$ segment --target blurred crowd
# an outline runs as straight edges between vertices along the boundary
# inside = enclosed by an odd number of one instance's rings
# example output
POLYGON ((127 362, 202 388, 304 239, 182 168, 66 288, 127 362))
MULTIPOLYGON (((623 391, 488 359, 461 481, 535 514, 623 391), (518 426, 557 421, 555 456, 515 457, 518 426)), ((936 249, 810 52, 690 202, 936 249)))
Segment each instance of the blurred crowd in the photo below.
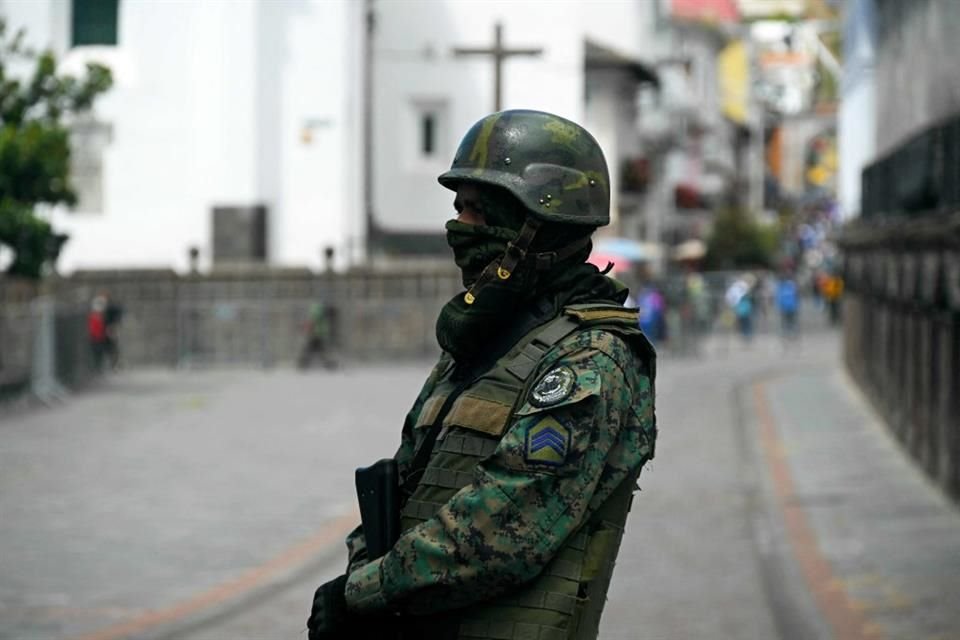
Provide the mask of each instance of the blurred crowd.
POLYGON ((673 353, 693 355, 699 353, 700 343, 707 335, 722 333, 738 335, 747 345, 757 332, 779 333, 786 348, 798 339, 803 325, 836 326, 840 323, 844 286, 838 254, 829 238, 835 218, 832 206, 818 206, 803 212, 803 217, 783 233, 776 259, 777 268, 703 271, 698 259, 674 264, 663 277, 651 277, 643 264, 634 272, 635 294, 626 304, 640 308, 641 328, 658 347, 673 353))
POLYGON ((776 272, 767 270, 699 272, 691 269, 685 273, 646 281, 626 304, 640 308, 640 324, 645 333, 658 347, 674 353, 697 354, 701 339, 713 334, 737 334, 746 345, 759 330, 768 333, 779 332, 786 344, 800 337, 802 315, 810 319, 819 314, 823 317, 822 324, 836 326, 840 321, 843 284, 842 276, 836 270, 822 269, 803 273, 782 269, 776 272))

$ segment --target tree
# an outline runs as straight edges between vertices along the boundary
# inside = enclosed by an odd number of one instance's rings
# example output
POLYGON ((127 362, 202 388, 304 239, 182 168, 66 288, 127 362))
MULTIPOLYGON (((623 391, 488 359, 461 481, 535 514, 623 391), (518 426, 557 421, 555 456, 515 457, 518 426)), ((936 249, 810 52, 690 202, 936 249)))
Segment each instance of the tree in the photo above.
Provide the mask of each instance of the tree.
POLYGON ((770 267, 778 244, 778 231, 775 226, 762 226, 738 209, 728 209, 717 214, 705 257, 705 267, 717 269, 746 268, 770 267))
POLYGON ((69 182, 70 151, 68 126, 71 120, 91 109, 96 99, 112 86, 112 76, 109 69, 99 64, 88 64, 84 78, 58 74, 55 55, 49 51, 36 54, 24 45, 25 32, 21 29, 11 36, 4 20, 0 17, 0 243, 14 251, 14 259, 7 269, 8 274, 39 279, 44 265, 55 261, 68 236, 54 232, 49 224, 35 215, 36 204, 75 204, 77 198, 69 182), (26 74, 15 74, 15 69, 33 69, 26 74))

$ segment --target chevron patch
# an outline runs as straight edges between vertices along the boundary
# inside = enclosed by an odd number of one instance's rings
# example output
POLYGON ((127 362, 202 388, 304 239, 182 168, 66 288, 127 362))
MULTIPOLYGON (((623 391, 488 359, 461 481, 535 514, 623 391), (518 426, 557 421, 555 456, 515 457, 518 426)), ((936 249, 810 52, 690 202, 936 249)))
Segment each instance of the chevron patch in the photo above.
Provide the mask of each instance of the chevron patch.
POLYGON ((526 438, 525 457, 528 462, 550 465, 561 465, 565 460, 568 452, 570 441, 570 430, 552 417, 545 417, 528 430, 526 438))

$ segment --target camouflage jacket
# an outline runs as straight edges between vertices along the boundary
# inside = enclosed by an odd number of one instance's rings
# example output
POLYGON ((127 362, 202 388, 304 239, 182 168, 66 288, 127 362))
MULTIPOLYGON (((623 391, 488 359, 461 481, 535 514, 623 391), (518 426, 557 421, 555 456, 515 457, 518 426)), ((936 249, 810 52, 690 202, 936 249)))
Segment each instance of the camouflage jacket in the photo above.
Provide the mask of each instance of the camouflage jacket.
MULTIPOLYGON (((634 481, 644 463, 653 457, 656 434, 652 366, 622 338, 600 327, 583 327, 567 335, 542 356, 517 402, 505 413, 503 432, 493 435, 459 489, 428 518, 406 530, 390 552, 375 561, 368 561, 360 527, 348 536, 349 563, 346 596, 348 606, 356 612, 398 612, 422 615, 452 610, 507 594, 537 576, 592 513, 622 484, 634 481)), ((435 409, 436 392, 448 376, 451 361, 445 354, 429 377, 404 422, 400 447, 395 456, 403 477, 425 433, 423 415, 435 409)), ((441 432, 441 438, 456 439, 462 428, 454 426, 441 432)), ((461 394, 471 394, 469 385, 461 394)))

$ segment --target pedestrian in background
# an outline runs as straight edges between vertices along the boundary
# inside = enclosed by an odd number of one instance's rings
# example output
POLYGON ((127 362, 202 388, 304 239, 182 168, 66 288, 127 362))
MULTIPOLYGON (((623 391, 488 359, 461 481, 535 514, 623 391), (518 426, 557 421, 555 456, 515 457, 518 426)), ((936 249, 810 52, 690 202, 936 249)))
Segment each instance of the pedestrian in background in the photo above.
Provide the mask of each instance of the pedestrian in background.
POLYGON ((840 309, 842 295, 844 286, 843 281, 839 274, 833 273, 826 273, 821 282, 821 292, 826 308, 829 322, 831 326, 836 326, 839 322, 841 314, 840 309))
POLYGON ((666 303, 663 295, 654 283, 648 282, 643 288, 638 298, 639 314, 639 326, 646 336, 655 344, 659 344, 666 339, 666 303))
POLYGON ((309 368, 314 358, 319 358, 325 368, 332 369, 336 367, 336 362, 331 353, 331 314, 329 308, 321 302, 315 302, 310 306, 308 319, 304 326, 305 340, 297 361, 298 368, 303 369, 309 368))
POLYGON ((97 371, 102 371, 103 365, 103 361, 106 350, 106 329, 105 314, 107 306, 107 302, 105 297, 99 294, 92 299, 89 311, 87 317, 87 326, 88 340, 90 345, 94 368, 97 371))
POLYGON ((734 308, 734 312, 736 319, 739 332, 742 338, 748 342, 752 339, 753 333, 754 312, 756 307, 754 290, 751 288, 739 298, 734 308))
POLYGON ((789 342, 795 340, 798 336, 799 293, 797 284, 789 272, 784 271, 777 283, 775 297, 781 320, 781 332, 785 346, 789 342))
POLYGON ((737 330, 743 340, 748 343, 752 338, 753 332, 753 318, 755 310, 756 278, 751 274, 746 274, 735 279, 726 292, 725 299, 736 325, 737 330))
POLYGON ((123 307, 111 297, 109 293, 103 291, 101 295, 105 302, 105 307, 103 311, 104 336, 103 349, 103 355, 112 370, 118 370, 120 363, 120 345, 119 332, 123 314, 123 307))
POLYGON ((683 322, 685 337, 688 343, 688 351, 693 355, 699 355, 702 340, 706 335, 710 326, 710 302, 706 282, 701 274, 690 268, 684 280, 683 322))
POLYGON ((639 471, 654 454, 654 351, 638 327, 637 312, 623 307, 627 287, 587 263, 594 228, 609 223, 609 173, 598 143, 584 128, 559 116, 518 109, 492 114, 473 126, 460 144, 451 168, 438 179, 455 193, 456 218, 446 223, 447 239, 466 288, 442 308, 435 329, 443 353, 405 420, 395 461, 400 485, 374 494, 399 497, 380 522, 399 518, 400 537, 386 541, 384 555, 368 552, 383 542, 379 522, 366 519, 347 539, 349 558, 346 573, 318 588, 308 623, 310 640, 345 638, 475 639, 528 638, 595 639, 639 471))

